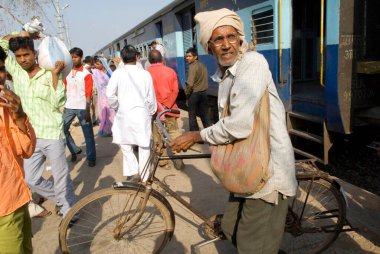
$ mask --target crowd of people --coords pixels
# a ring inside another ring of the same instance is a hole
[[[154,42],[144,69],[140,61],[140,54],[133,45],[126,45],[121,51],[121,58],[115,58],[110,65],[105,58],[100,56],[84,56],[83,50],[77,47],[70,49],[73,66],[66,78],[62,79],[63,61],[56,62],[54,70],[48,71],[38,65],[33,40],[39,39],[38,33],[21,32],[0,38],[0,156],[0,189],[3,193],[0,204],[0,253],[32,253],[31,232],[31,221],[28,209],[33,192],[56,203],[56,213],[64,217],[76,202],[73,185],[65,152],[66,145],[71,155],[71,162],[75,162],[82,151],[70,134],[72,123],[76,117],[85,138],[87,166],[95,167],[97,158],[93,125],[99,125],[98,136],[112,137],[112,142],[119,145],[123,155],[123,173],[127,181],[146,181],[149,172],[143,171],[150,154],[151,139],[157,139],[158,132],[152,125],[152,118],[156,113],[165,109],[178,109],[176,102],[179,87],[177,73],[165,64],[165,50],[162,45]],[[204,50],[215,57],[219,69],[211,78],[219,84],[218,107],[220,116],[228,101],[230,113],[212,126],[208,118],[207,107],[208,72],[206,67],[198,60],[198,51],[191,47],[185,52],[189,68],[185,91],[188,101],[189,131],[182,134],[177,123],[180,114],[168,113],[162,118],[173,140],[169,147],[176,152],[185,151],[196,143],[205,142],[213,145],[226,144],[248,137],[253,130],[254,112],[265,90],[269,90],[270,106],[270,179],[259,192],[248,195],[238,195],[231,193],[222,222],[223,232],[237,247],[239,253],[277,253],[282,237],[287,209],[287,198],[295,195],[296,186],[293,151],[286,129],[284,107],[279,97],[266,61],[259,53],[249,50],[244,34],[243,24],[238,14],[226,9],[197,13],[195,19],[200,25],[200,42]],[[42,177],[47,159],[49,161],[54,182]],[[6,86],[7,72],[12,76],[12,89]],[[183,169],[186,165],[180,160],[174,162],[176,169]],[[197,114],[201,119],[203,129],[198,127]],[[167,167],[169,161],[160,161],[160,166]],[[74,216],[71,223],[75,223],[78,217]],[[14,57],[9,56],[9,51],[13,51]],[[137,148],[138,158],[134,153]]]

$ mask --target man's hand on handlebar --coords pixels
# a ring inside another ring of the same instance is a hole
[[[190,147],[196,143],[202,142],[203,141],[202,139],[199,131],[193,131],[191,132],[186,132],[180,136],[174,139],[169,145],[171,149],[177,152],[183,151],[187,151]]]

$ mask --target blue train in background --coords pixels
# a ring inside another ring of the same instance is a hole
[[[240,15],[244,22],[247,39],[256,43],[256,49],[266,57],[279,93],[287,112],[288,130],[297,154],[309,158],[314,158],[323,163],[328,164],[328,152],[332,145],[334,134],[351,134],[360,130],[362,126],[380,126],[380,16],[377,12],[380,8],[380,0],[177,0],[170,4],[111,42],[96,53],[110,57],[117,56],[124,45],[129,44],[135,45],[142,55],[142,62],[146,61],[150,50],[150,43],[155,40],[164,45],[166,64],[177,72],[181,90],[185,87],[188,67],[185,58],[185,51],[192,46],[198,48],[200,61],[206,64],[209,74],[213,74],[217,68],[215,59],[202,50],[197,37],[198,30],[193,18],[198,12],[223,8],[232,9]],[[210,102],[215,105],[218,87],[210,78],[209,83]]]

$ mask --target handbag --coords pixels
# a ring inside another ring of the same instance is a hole
[[[266,87],[264,94],[255,109],[254,114],[253,128],[251,133],[247,138],[236,140],[231,143],[212,146],[211,150],[211,168],[222,184],[229,192],[240,194],[252,194],[257,192],[262,189],[270,177],[269,167],[270,147],[269,131],[270,123],[269,93]],[[227,100],[222,117],[229,116],[229,99]]]

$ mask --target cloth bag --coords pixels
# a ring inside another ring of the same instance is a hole
[[[252,194],[261,190],[270,177],[269,167],[270,147],[269,131],[270,125],[269,93],[267,87],[264,94],[255,109],[254,114],[253,129],[251,133],[247,138],[236,140],[232,143],[212,146],[211,150],[211,166],[212,170],[227,190],[233,193],[240,194]],[[229,115],[229,99],[224,109],[222,118]]]
[[[55,61],[64,61],[65,65],[64,69],[62,71],[62,80],[66,78],[66,77],[70,72],[72,68],[72,59],[70,54],[64,43],[56,37],[45,37],[41,42],[39,46],[38,53],[38,62],[41,67],[47,70],[53,70],[55,67]]]

